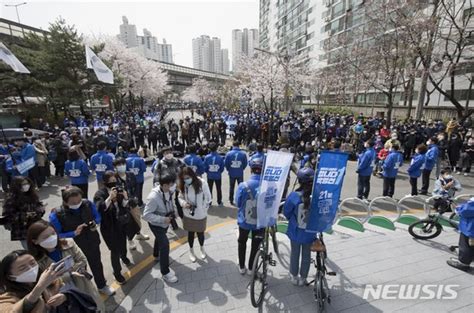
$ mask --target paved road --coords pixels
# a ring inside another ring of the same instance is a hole
[[[108,300],[107,304],[111,307],[115,307],[133,287],[140,279],[146,271],[142,270],[150,267],[150,259],[146,259],[152,254],[153,236],[147,225],[144,225],[143,233],[150,235],[151,240],[139,242],[137,249],[129,254],[130,258],[134,264],[139,264],[132,272],[133,276],[127,284],[122,287],[115,297]],[[224,203],[223,207],[214,206],[209,209],[208,226],[215,225],[236,217],[236,208],[232,207],[228,202],[229,188],[229,181],[228,176],[224,172],[222,186]],[[50,185],[43,187],[40,191],[40,198],[45,204],[47,208],[46,217],[53,208],[61,204],[60,194],[60,190],[69,183],[67,179],[53,178],[50,179]],[[355,171],[356,166],[355,162],[349,162],[346,176],[343,187],[341,199],[356,196],[357,178]],[[3,256],[13,250],[21,248],[19,242],[10,242],[10,233],[3,228],[0,228],[0,256]],[[396,183],[396,187],[395,198],[399,199],[410,192],[410,187],[406,173],[406,166],[402,170]],[[113,283],[113,278],[111,264],[108,262],[110,253],[103,242],[101,246],[102,259],[106,277],[109,283]],[[467,193],[474,194],[474,179],[471,177],[459,177],[464,189],[463,193]],[[381,194],[382,192],[382,180],[377,178],[372,178],[372,183],[371,198]],[[363,218],[366,214],[364,209],[353,205],[348,205],[349,210],[345,213]],[[150,171],[148,170],[145,176],[145,181],[143,193],[146,198],[152,187],[152,176]],[[172,118],[178,120],[190,115],[190,112],[175,111],[170,113],[167,118]],[[170,241],[175,241],[186,236],[184,230],[179,230],[175,233],[169,232]],[[93,176],[90,180],[89,193],[90,199],[97,190],[97,185]],[[394,210],[393,206],[385,204],[381,206],[387,209],[383,214],[394,215]],[[421,208],[421,203],[410,203],[411,208]],[[0,193],[0,200],[3,204],[4,195]],[[247,168],[245,177],[249,177],[250,173]],[[421,209],[414,212],[421,215]],[[289,186],[293,186],[294,177],[292,177],[292,182]],[[433,180],[430,185],[433,186]]]

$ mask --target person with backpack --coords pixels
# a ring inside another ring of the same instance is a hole
[[[234,141],[232,150],[227,153],[225,157],[225,166],[228,173],[230,182],[229,189],[229,201],[231,205],[234,205],[234,190],[236,181],[239,184],[243,182],[244,175],[244,171],[248,164],[246,153],[240,149],[240,142]]]
[[[456,208],[456,211],[460,219],[459,222],[459,231],[460,235],[459,239],[458,258],[452,258],[446,262],[447,264],[455,268],[466,271],[470,270],[470,265],[474,260],[474,198],[471,198],[470,200]]]
[[[313,181],[315,173],[313,169],[309,167],[305,167],[297,171],[297,180],[299,184],[299,188],[289,194],[283,209],[283,213],[288,221],[288,229],[287,234],[291,242],[290,267],[290,279],[293,285],[303,286],[307,283],[307,279],[311,260],[311,245],[315,238],[315,234],[306,232],[306,228],[310,213],[311,196],[313,185]]]
[[[251,176],[249,180],[239,184],[235,194],[236,204],[238,208],[237,221],[239,227],[238,248],[239,270],[242,275],[247,274],[251,275],[251,269],[258,249],[264,235],[264,228],[257,228],[257,200],[261,174],[263,169],[263,158],[252,158],[249,164],[251,171]],[[247,242],[250,232],[252,232],[252,241],[250,254],[247,271],[245,266]]]
[[[97,229],[101,222],[101,217],[96,208],[94,203],[83,197],[82,190],[74,186],[62,191],[62,196],[63,204],[58,208],[52,210],[49,216],[49,221],[58,234],[59,238],[72,238],[79,247],[85,256],[89,265],[94,278],[95,283],[100,292],[108,296],[115,294],[115,291],[107,285],[101,260],[100,237]]]

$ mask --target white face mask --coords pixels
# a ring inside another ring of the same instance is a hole
[[[117,167],[117,172],[121,173],[125,173],[126,171],[126,165],[120,165],[118,166]]]
[[[57,242],[58,238],[56,234],[49,236],[48,238],[39,243],[40,246],[46,249],[52,249],[56,247],[57,246]]]
[[[192,180],[193,182],[192,178],[186,178],[188,179],[184,179],[184,183],[189,186],[190,184],[191,186]]]
[[[69,208],[73,210],[75,210],[79,209],[82,203],[81,201],[79,204],[73,205],[68,205]]]
[[[35,266],[31,268],[27,271],[15,277],[16,276],[12,276],[12,277],[16,282],[23,283],[33,283],[37,281],[37,279],[39,267],[40,266],[36,265]]]
[[[173,193],[176,191],[176,184],[173,184],[170,188],[170,192]]]
[[[30,189],[31,185],[29,184],[24,184],[26,185],[22,185],[22,191],[24,192],[28,192]]]
[[[446,180],[449,180],[453,178],[452,175],[448,175],[444,176],[445,181]]]

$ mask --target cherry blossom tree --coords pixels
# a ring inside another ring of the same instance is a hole
[[[183,93],[182,98],[184,101],[200,103],[216,100],[216,90],[212,84],[208,81],[201,77],[193,79],[192,86],[186,89]]]

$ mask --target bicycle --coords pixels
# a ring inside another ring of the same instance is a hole
[[[273,258],[273,254],[269,250],[269,237],[272,231],[272,227],[266,227],[265,230],[263,239],[259,249],[256,254],[252,267],[252,277],[250,283],[250,296],[253,307],[257,308],[261,306],[268,284],[266,283],[268,266],[276,266],[276,262]]]
[[[316,239],[316,242],[312,245],[311,250],[316,252],[316,259],[311,259],[316,269],[315,279],[312,281],[307,283],[307,287],[313,283],[315,284],[313,289],[315,300],[317,303],[318,308],[318,312],[323,312],[325,308],[326,303],[330,304],[331,302],[330,290],[327,282],[326,275],[331,276],[336,276],[336,273],[328,271],[326,266],[327,252],[326,247],[323,240],[323,233],[319,233],[319,238]]]
[[[458,230],[458,222],[454,219],[456,215],[455,210],[456,205],[454,201],[450,198],[446,199],[447,203],[446,207],[440,207],[436,213],[432,214],[428,214],[428,217],[414,223],[409,226],[408,231],[414,238],[422,240],[426,240],[435,238],[440,235],[443,229],[442,222],[446,222],[455,229]],[[442,215],[450,210],[447,209],[451,209],[452,212],[448,218]]]

